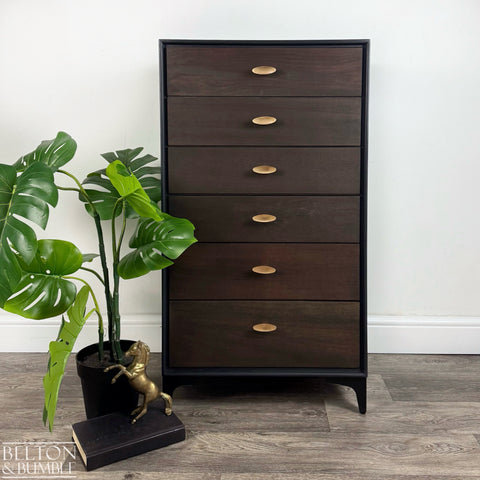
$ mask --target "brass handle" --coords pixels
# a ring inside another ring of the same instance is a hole
[[[252,122],[257,125],[269,125],[273,124],[278,120],[274,117],[270,116],[260,116],[252,119]]]
[[[277,168],[272,166],[266,165],[260,165],[252,168],[252,170],[254,173],[261,174],[271,174],[276,172],[277,170]]]
[[[276,72],[276,68],[272,66],[257,66],[251,69],[252,73],[256,74],[257,75],[270,75]]]
[[[277,271],[276,270],[274,267],[266,265],[261,265],[257,266],[254,266],[251,270],[255,273],[264,275],[273,274]]]
[[[252,219],[254,222],[261,223],[270,223],[276,221],[277,217],[273,215],[267,214],[260,214],[253,216]]]
[[[257,324],[252,327],[254,331],[260,332],[263,333],[267,333],[275,331],[277,328],[277,326],[272,324],[266,323],[260,323],[262,324]]]

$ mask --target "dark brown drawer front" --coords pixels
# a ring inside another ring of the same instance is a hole
[[[214,96],[360,96],[362,92],[362,49],[358,48],[259,47],[224,46],[220,47],[202,46],[169,46],[166,53],[167,69],[167,95]],[[255,75],[251,69],[257,66],[271,66],[276,68],[276,72],[269,75]]]
[[[217,97],[170,97],[167,102],[168,118],[168,145],[244,145],[327,146],[359,146],[361,141],[361,99],[356,97],[279,98],[245,97],[239,98]],[[255,125],[251,120],[262,116],[271,116],[277,119],[275,123],[268,125]]]
[[[170,298],[174,300],[189,299],[193,300],[238,299],[261,300],[275,299],[282,300],[359,300],[359,244],[330,244],[292,243],[288,244],[250,243],[198,243],[190,247],[169,269]],[[252,272],[252,267],[264,265],[274,267],[277,271],[272,274],[261,274]]]
[[[171,367],[304,367],[359,368],[359,304],[355,302],[323,302],[235,301],[171,301],[170,306],[169,343],[170,350],[169,363]],[[260,333],[253,330],[253,326],[262,323],[274,324],[278,329],[267,333]]]
[[[360,149],[356,147],[337,148],[307,147],[300,148],[288,147],[170,147],[168,151],[169,193],[207,194],[353,194],[360,194]],[[259,174],[252,171],[254,167],[264,165],[274,167],[276,172],[268,174]]]
[[[188,218],[196,227],[196,238],[201,242],[318,242],[351,243],[359,242],[359,197],[349,196],[232,196],[225,197],[213,196],[171,196],[169,200],[169,210],[173,216]]]

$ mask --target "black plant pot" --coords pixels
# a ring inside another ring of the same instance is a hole
[[[138,393],[130,387],[127,378],[123,375],[117,379],[116,383],[112,385],[111,381],[118,372],[118,369],[113,369],[108,372],[104,372],[105,367],[112,363],[106,362],[100,363],[98,360],[98,344],[93,344],[82,349],[76,354],[77,372],[81,380],[85,408],[87,419],[119,411],[129,413],[138,405]],[[126,352],[134,342],[127,340],[121,340],[121,345],[122,351]],[[110,351],[110,342],[104,342],[104,351]],[[132,360],[127,357],[125,367]]]

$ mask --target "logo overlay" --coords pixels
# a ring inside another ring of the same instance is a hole
[[[1,479],[56,479],[54,478],[71,479],[76,478],[74,471],[76,456],[76,450],[73,442],[1,442],[0,447],[0,455]]]

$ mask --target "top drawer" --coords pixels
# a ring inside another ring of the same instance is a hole
[[[362,47],[327,47],[323,46],[311,47],[302,46],[296,47],[273,46],[267,47],[245,46],[187,46],[171,45],[166,47],[167,85],[166,94],[170,96],[348,96],[362,96]],[[252,69],[258,66],[269,66],[277,69],[274,73],[261,75],[252,73]]]

